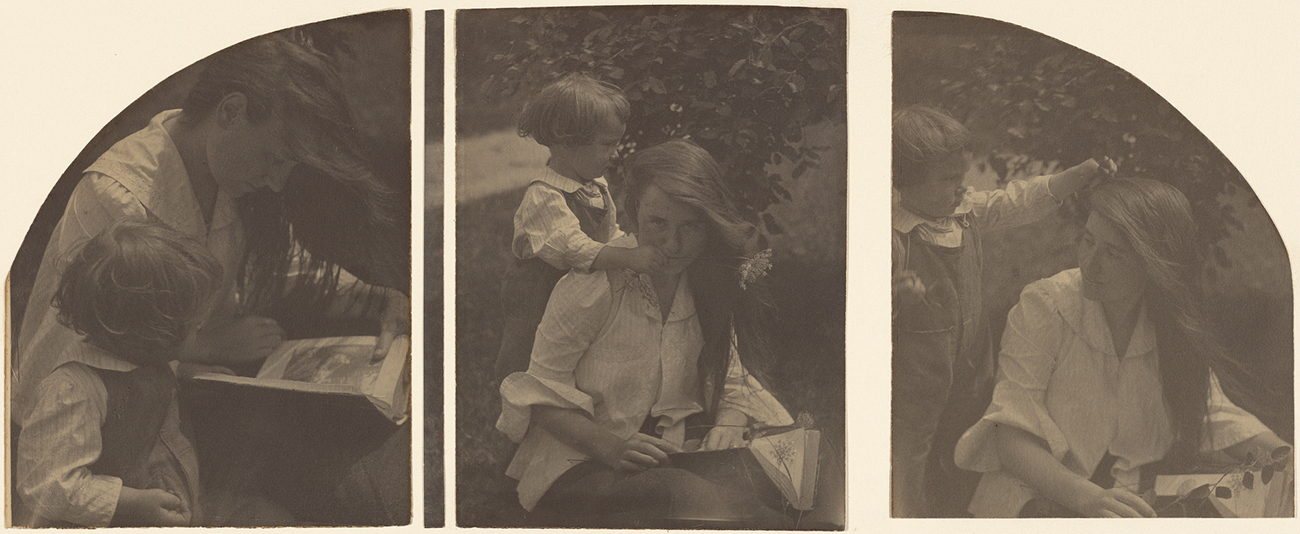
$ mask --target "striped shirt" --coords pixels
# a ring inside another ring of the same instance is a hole
[[[514,217],[514,235],[512,241],[512,252],[518,259],[539,258],[558,269],[588,271],[592,263],[605,244],[622,235],[617,223],[617,213],[605,179],[601,177],[591,181],[600,191],[605,213],[593,235],[588,235],[582,231],[579,220],[569,208],[564,195],[584,188],[584,184],[561,175],[548,167],[542,174],[530,184]]]
[[[92,368],[126,372],[137,367],[83,341],[68,346],[67,362],[56,369],[40,383],[33,408],[23,420],[16,451],[16,490],[23,503],[41,519],[63,521],[90,527],[108,526],[115,512],[123,482],[117,477],[92,474],[90,468],[99,458],[102,450],[101,431],[108,413],[108,392],[103,382]],[[191,445],[180,433],[178,405],[174,395],[161,427],[155,447],[165,447],[173,453],[188,477],[197,477],[197,458]]]

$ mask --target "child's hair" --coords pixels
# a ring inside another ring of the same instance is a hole
[[[614,85],[594,79],[579,73],[571,73],[548,85],[530,100],[521,113],[518,129],[520,137],[531,137],[540,144],[548,147],[557,146],[576,146],[591,142],[597,131],[611,118],[617,119],[620,124],[626,124],[630,117],[630,105],[622,91]]]
[[[223,268],[206,249],[194,240],[155,221],[122,220],[110,226],[72,252],[52,301],[57,310],[60,322],[86,337],[89,342],[125,360],[139,364],[153,364],[174,359],[176,352],[221,282]]]
[[[626,166],[626,194],[625,205],[634,231],[640,200],[651,183],[672,199],[695,208],[707,220],[708,235],[703,254],[688,267],[694,299],[704,342],[697,365],[700,378],[712,384],[710,411],[716,409],[723,392],[731,351],[734,346],[749,373],[760,377],[771,358],[766,334],[770,325],[772,307],[762,281],[743,290],[740,283],[742,261],[756,253],[756,227],[745,221],[735,206],[723,182],[720,166],[707,151],[688,140],[676,139],[632,154]]]
[[[895,187],[913,185],[920,181],[929,167],[953,155],[960,155],[969,150],[970,134],[966,127],[942,111],[921,105],[913,105],[894,111],[892,123],[892,182]]]

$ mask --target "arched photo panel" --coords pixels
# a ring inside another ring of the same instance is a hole
[[[1160,95],[1119,66],[1031,29],[990,19],[941,13],[895,12],[893,18],[892,286],[893,390],[891,401],[891,516],[898,517],[1177,515],[1181,516],[1294,516],[1290,448],[1294,440],[1293,387],[1293,296],[1288,255],[1276,228],[1248,182],[1210,140]],[[1095,497],[1103,493],[1119,500],[1102,507]],[[1049,466],[1051,474],[1036,479],[1034,466]]]

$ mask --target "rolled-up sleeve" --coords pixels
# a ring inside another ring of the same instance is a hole
[[[787,411],[773,395],[764,388],[761,384],[743,365],[735,348],[733,335],[733,345],[729,361],[727,376],[719,404],[719,408],[732,408],[746,414],[751,422],[764,427],[792,425],[793,420]]]
[[[1202,448],[1205,452],[1218,451],[1245,441],[1270,430],[1253,415],[1237,406],[1225,395],[1215,373],[1210,373],[1210,395],[1208,400],[1205,439]]]
[[[515,234],[512,243],[512,251],[517,258],[524,259],[536,257],[557,268],[564,270],[572,268],[585,272],[589,270],[593,261],[605,245],[592,239],[582,231],[579,220],[569,208],[562,193],[548,186],[535,184],[527,189],[523,199],[514,217]]]
[[[1014,180],[1009,182],[1004,189],[997,189],[976,192],[972,191],[967,194],[967,200],[971,205],[971,213],[981,221],[981,228],[985,230],[1015,227],[1041,219],[1051,214],[1060,203],[1051,193],[1049,186],[1051,176],[1040,176],[1027,180]]]
[[[575,370],[612,311],[612,294],[606,271],[585,274],[571,273],[560,280],[553,291],[536,334],[528,372],[510,374],[501,384],[502,412],[495,427],[516,442],[521,441],[527,432],[531,419],[531,407],[537,405],[552,406],[594,414],[594,403],[592,397],[576,388]]]
[[[59,367],[40,384],[40,392],[33,410],[24,422],[17,445],[17,490],[23,501],[36,514],[47,519],[60,520],[89,527],[108,526],[115,510],[122,486],[120,478],[92,474],[88,467],[98,460],[102,448],[100,428],[106,413],[107,393],[103,385],[87,367],[74,363]]]
[[[996,471],[1001,468],[996,448],[996,429],[1000,424],[1022,429],[1043,439],[1056,459],[1061,460],[1069,449],[1065,436],[1045,407],[1046,392],[1064,332],[1065,325],[1049,304],[1050,296],[1041,288],[1031,284],[1022,294],[1020,301],[1010,312],[1002,341],[998,378],[992,401],[984,416],[961,437],[956,449],[955,464],[965,469],[982,472]]]

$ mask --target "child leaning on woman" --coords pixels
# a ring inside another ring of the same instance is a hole
[[[630,115],[630,106],[621,90],[614,86],[574,72],[543,88],[523,109],[517,132],[549,148],[550,158],[525,191],[524,197],[514,216],[514,234],[511,247],[516,261],[507,271],[501,292],[505,321],[496,366],[496,378],[527,370],[536,330],[556,282],[572,268],[582,272],[625,268],[648,274],[663,267],[669,258],[651,245],[628,249],[604,245],[622,234],[618,226],[614,202],[604,175],[616,153]]]
[[[967,171],[970,134],[962,124],[940,110],[918,105],[897,110],[893,117],[892,183],[897,195],[892,207],[892,321],[891,486],[892,516],[899,517],[962,516],[979,474],[959,471],[953,461],[955,443],[963,431],[980,418],[992,392],[995,359],[981,308],[982,232],[1021,225],[1046,217],[1068,196],[1088,185],[1094,178],[1113,172],[1115,164],[1108,159],[1087,161],[1054,175],[1010,182],[1005,189],[979,192],[962,184]]]

